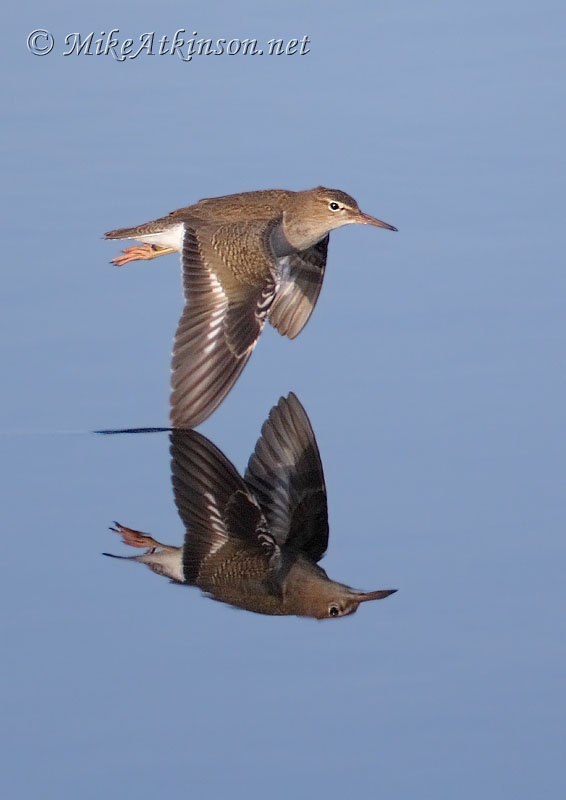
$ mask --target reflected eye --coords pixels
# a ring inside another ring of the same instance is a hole
[[[329,616],[335,616],[339,615],[339,609],[336,605],[331,605],[329,608]]]
[[[329,205],[330,210],[335,211],[339,210],[340,207],[338,203],[333,201]]]

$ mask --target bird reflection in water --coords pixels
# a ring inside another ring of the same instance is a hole
[[[115,523],[114,531],[120,534],[125,544],[146,549],[141,555],[113,557],[137,561],[174,582],[196,586],[212,598],[242,609],[269,615],[294,615],[322,619],[353,614],[362,602],[385,598],[396,589],[362,592],[330,579],[318,563],[327,549],[329,535],[326,492],[320,455],[308,417],[295,395],[291,393],[272,409],[265,423],[243,479],[221,451],[201,434],[191,430],[171,431],[172,478],[176,506],[186,530],[184,545],[179,547],[162,544],[149,535]]]

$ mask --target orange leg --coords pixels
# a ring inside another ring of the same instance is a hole
[[[151,552],[158,548],[163,546],[149,535],[124,526],[117,522],[114,522],[114,526],[109,529],[122,535],[123,542],[127,545],[134,547],[146,548]]]
[[[117,266],[121,266],[132,261],[139,260],[149,260],[164,255],[176,252],[174,248],[159,247],[155,245],[143,244],[124,249],[121,254],[113,259],[111,263],[113,263]]]

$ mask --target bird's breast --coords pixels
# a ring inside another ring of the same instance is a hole
[[[271,228],[268,235],[269,237],[269,245],[273,255],[276,259],[285,257],[297,252],[296,248],[290,243],[285,233],[282,221],[278,221]]]

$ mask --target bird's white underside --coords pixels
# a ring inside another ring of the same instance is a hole
[[[133,237],[136,241],[140,241],[149,244],[154,244],[159,246],[173,249],[180,252],[182,248],[184,235],[184,226],[181,222],[167,227],[164,231],[148,234],[144,234]]]
[[[182,559],[182,547],[179,548],[160,550],[153,553],[148,553],[138,557],[141,562],[153,566],[158,566],[164,575],[175,581],[185,582]]]

